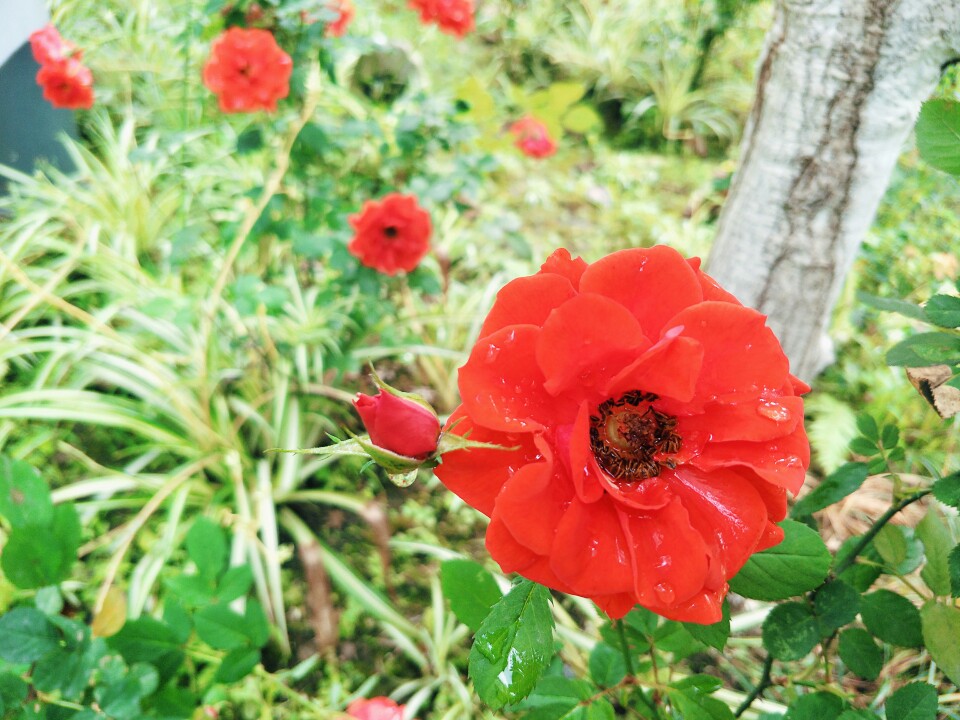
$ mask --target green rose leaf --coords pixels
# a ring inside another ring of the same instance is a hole
[[[954,598],[960,597],[960,545],[956,545],[951,551],[948,557],[948,570],[950,578],[951,594]]]
[[[826,635],[854,620],[859,611],[860,601],[860,593],[849,584],[841,580],[835,580],[828,583],[818,590],[814,598],[814,611],[820,626],[821,636]]]
[[[900,688],[887,699],[885,704],[886,720],[936,720],[938,709],[937,689],[931,685],[921,682],[914,682]]]
[[[946,676],[955,684],[960,684],[960,643],[956,642],[960,634],[960,608],[944,605],[930,599],[923,607],[920,613],[922,624],[922,638],[931,657]]]
[[[236,682],[249,674],[260,661],[261,655],[258,649],[241,647],[230,651],[223,659],[214,677],[214,682],[229,683]]]
[[[590,676],[599,687],[611,687],[623,680],[626,675],[626,664],[621,651],[603,642],[598,642],[591,653],[588,664]]]
[[[226,535],[219,525],[205,517],[200,517],[194,523],[186,537],[186,545],[189,556],[196,566],[201,577],[212,580],[219,576],[227,564],[228,550]]]
[[[954,545],[954,539],[941,510],[936,505],[932,505],[924,517],[917,526],[916,533],[923,544],[926,558],[926,562],[920,573],[922,578],[927,585],[936,595],[943,596],[951,595],[951,585],[949,565],[949,554]]]
[[[916,127],[917,146],[922,158],[935,168],[955,175],[960,173],[960,103],[944,99],[926,101],[922,106]]]
[[[960,473],[955,473],[946,476],[935,482],[932,488],[933,495],[942,503],[955,508],[960,509]]]
[[[791,511],[791,517],[795,518],[810,515],[839,501],[858,489],[867,478],[868,472],[866,464],[857,462],[845,464],[832,473],[811,492],[796,503]],[[861,416],[861,420],[865,417],[870,416]]]
[[[921,629],[920,615],[916,607],[906,598],[892,591],[881,589],[861,597],[861,617],[866,628],[877,638],[888,643],[905,647],[919,647],[923,645],[923,635]]]
[[[952,364],[960,360],[960,337],[951,334],[939,332],[926,332],[909,337],[893,346],[887,353],[886,360],[887,364],[893,366],[922,367],[943,364]]]
[[[0,617],[0,658],[12,663],[31,663],[58,649],[61,635],[56,628],[41,611],[32,607],[16,607]]]
[[[791,704],[782,720],[836,720],[843,710],[843,702],[841,698],[831,693],[823,692],[815,692],[801,696]]]
[[[764,622],[762,628],[762,637],[763,645],[774,658],[785,661],[796,660],[805,656],[821,640],[817,621],[810,608],[805,604],[797,602],[788,602],[774,607]]]
[[[752,556],[740,571],[730,582],[731,590],[745,597],[766,601],[779,600],[799,595],[819,586],[827,576],[831,563],[831,556],[819,535],[807,526],[797,521],[786,520],[779,524],[785,534],[785,539],[780,544]]]
[[[33,589],[57,584],[68,578],[79,548],[81,531],[79,518],[73,505],[58,505],[53,510],[50,522],[45,525],[26,525],[14,527],[0,557],[0,565],[9,580],[18,587],[25,589]],[[43,542],[38,542],[38,538],[43,538]]]
[[[858,676],[867,680],[873,680],[877,678],[883,666],[883,650],[875,641],[871,634],[860,628],[850,628],[842,632],[839,637],[839,656],[851,671]]]
[[[554,654],[553,637],[553,619],[549,607],[550,593],[545,587],[523,579],[494,606],[479,628],[469,655],[469,675],[480,698],[495,711],[509,703],[515,703],[529,694]]]
[[[13,528],[28,526],[42,526],[51,523],[53,515],[53,505],[49,488],[38,472],[28,463],[0,455],[0,515],[6,518]]]
[[[476,633],[492,607],[503,597],[491,573],[478,563],[467,560],[448,560],[441,565],[441,585],[443,593],[450,602],[451,609],[456,617]]]
[[[960,327],[960,298],[955,296],[943,295],[935,295],[928,301],[924,307],[924,312],[927,319],[932,323],[939,326],[947,328],[955,328]]]

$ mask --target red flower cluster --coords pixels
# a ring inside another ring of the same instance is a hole
[[[515,137],[515,145],[527,156],[537,158],[543,158],[551,156],[556,152],[557,146],[554,140],[550,137],[548,129],[544,123],[531,116],[527,116],[511,124],[509,130]]]
[[[344,35],[355,14],[355,10],[351,0],[330,0],[328,7],[331,11],[337,13],[338,17],[327,25],[325,32],[326,36],[331,37],[340,37]]]
[[[502,289],[458,378],[463,403],[452,415],[445,430],[512,450],[471,449],[447,453],[436,473],[448,488],[491,518],[485,545],[505,572],[515,572],[560,591],[591,598],[613,618],[623,617],[636,603],[669,618],[700,623],[718,622],[728,581],[755,552],[779,543],[783,532],[773,523],[786,517],[786,491],[798,492],[810,460],[800,395],[810,388],[789,373],[787,359],[762,314],[743,306],[699,268],[699,259],[687,260],[667,246],[616,252],[590,265],[561,249],[552,255],[537,274],[512,281]]]
[[[43,89],[43,95],[54,107],[68,109],[89,108],[93,106],[94,96],[92,85],[93,79],[91,71],[81,62],[82,52],[73,44],[63,38],[51,23],[30,35],[32,55],[41,66],[36,78],[37,82]]]
[[[409,7],[419,12],[423,23],[436,23],[443,32],[462,38],[474,29],[474,0],[409,0]]]
[[[348,715],[359,720],[403,720],[404,706],[388,698],[382,696],[369,699],[358,699],[351,703],[347,708]]]
[[[292,66],[291,57],[281,49],[270,32],[262,29],[246,29],[234,27],[227,30],[213,42],[210,56],[203,70],[203,83],[218,97],[220,110],[227,113],[242,112],[251,112],[259,110],[275,111],[279,100],[288,95]]]
[[[351,216],[348,220],[356,232],[347,249],[365,265],[388,275],[394,275],[401,271],[411,272],[416,267],[429,250],[429,241],[432,229],[429,213],[420,206],[415,196],[391,193],[379,201],[367,201],[359,213]]]

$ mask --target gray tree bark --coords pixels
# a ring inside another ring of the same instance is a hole
[[[832,311],[859,246],[874,217],[904,142],[913,125],[921,102],[933,91],[945,65],[960,56],[960,0],[780,0],[759,66],[756,99],[742,141],[740,166],[736,173],[709,260],[709,273],[743,302],[768,315],[770,325],[781,340],[795,374],[809,381],[832,360],[832,345],[827,337]]]

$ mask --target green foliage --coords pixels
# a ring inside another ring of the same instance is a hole
[[[465,560],[450,560],[441,565],[441,583],[444,594],[448,599],[452,610],[458,619],[469,627],[472,631],[477,632],[490,610],[503,596],[492,575],[477,563]]]
[[[952,174],[960,174],[960,103],[950,100],[939,99],[929,101],[923,104],[916,127],[917,143],[922,158],[936,168]]]
[[[494,605],[477,632],[470,654],[469,673],[480,698],[493,709],[498,709],[509,703],[515,703],[530,694],[554,654],[553,639],[553,620],[549,608],[549,592],[543,587],[524,579],[512,588],[510,592]]]
[[[817,533],[801,523],[791,520],[785,520],[780,525],[786,535],[783,542],[751,557],[741,570],[730,582],[731,589],[741,595],[760,600],[778,600],[792,597],[813,589],[822,583],[830,568],[832,557]]]
[[[904,686],[891,695],[887,700],[885,704],[887,720],[932,720],[937,717],[938,706],[936,688],[926,683],[915,682]]]
[[[848,628],[839,634],[838,655],[851,672],[866,680],[874,680],[878,677],[883,665],[883,651],[868,631],[858,628]]]
[[[960,608],[940,604],[931,599],[923,607],[920,614],[922,622],[922,635],[923,641],[931,656],[946,676],[956,684],[960,681],[960,647],[956,642],[957,633],[960,632]]]
[[[816,645],[820,638],[817,620],[809,606],[799,602],[787,602],[776,605],[763,623],[763,644],[772,657],[784,661],[801,659]]]
[[[919,611],[908,599],[890,590],[881,589],[862,596],[860,612],[864,624],[869,631],[879,639],[890,644],[908,647],[920,647],[923,643]]]

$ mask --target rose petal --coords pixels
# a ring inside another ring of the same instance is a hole
[[[546,379],[544,388],[554,395],[573,390],[577,396],[583,397],[587,388],[596,387],[649,347],[649,343],[635,318],[621,305],[603,296],[592,294],[580,294],[557,308],[548,316],[538,341],[536,357]]]
[[[600,500],[604,494],[604,486],[602,482],[602,474],[595,461],[589,435],[591,408],[588,403],[582,403],[571,431],[568,442],[569,474],[572,479],[574,488],[580,501],[588,504]],[[562,458],[563,449],[560,445],[560,437],[558,433],[558,452]]]
[[[573,589],[573,593],[587,597],[633,591],[632,547],[623,530],[617,512],[612,503],[602,501],[588,505],[574,498],[558,525],[551,557],[551,567],[558,577]]]
[[[707,474],[698,473],[694,468],[686,466],[676,469],[674,491],[681,500],[690,517],[690,522],[707,542],[715,559],[720,562],[723,579],[729,579],[738,571],[754,551],[766,525],[767,511],[765,503],[754,487],[735,472],[719,469]]]
[[[703,300],[708,301],[716,301],[729,302],[738,305],[742,304],[736,297],[724,289],[710,276],[701,270],[701,258],[693,257],[687,261],[695,271],[703,293]]]
[[[597,606],[613,620],[617,620],[622,618],[637,605],[636,598],[632,592],[600,596],[591,598]]]
[[[573,488],[568,476],[557,472],[552,458],[548,455],[543,462],[531,463],[521,468],[507,480],[495,502],[494,515],[504,523],[518,542],[537,554],[542,556],[550,553],[557,527],[563,515],[565,506],[573,496]],[[532,508],[537,513],[536,521],[531,521],[530,515]]]
[[[570,252],[564,248],[559,248],[553,252],[541,266],[540,272],[560,275],[566,278],[576,290],[579,286],[581,277],[588,266],[586,262],[580,257],[572,258]]]
[[[780,390],[788,375],[788,361],[772,331],[765,324],[765,316],[751,309],[726,302],[709,301],[684,309],[669,321],[669,329],[682,327],[682,336],[699,340],[704,350],[702,369],[695,394],[706,399],[713,398],[728,402],[759,397],[764,389]]]
[[[522,574],[538,560],[538,556],[531,550],[517,541],[501,519],[494,517],[488,526],[485,539],[485,545],[492,558],[498,563],[504,573],[518,572]]]
[[[557,307],[576,295],[576,291],[565,277],[555,274],[539,274],[533,276],[517,278],[506,285],[498,292],[496,300],[481,328],[479,337],[484,337],[508,325],[527,324],[542,327],[548,315]]]
[[[711,471],[717,468],[741,465],[751,468],[762,479],[796,494],[804,482],[806,469],[809,465],[810,447],[802,426],[798,426],[796,431],[784,437],[769,441],[760,442],[738,441],[706,444],[698,457],[691,460],[692,464],[704,470]]]
[[[668,606],[688,600],[703,588],[708,568],[708,549],[699,531],[692,526],[688,512],[678,498],[674,498],[660,510],[642,514],[619,512],[629,544],[636,593],[640,604]]]
[[[517,447],[516,451],[475,448],[444,453],[441,464],[433,471],[443,484],[468,504],[488,516],[492,514],[496,497],[509,477],[527,464],[538,460],[540,456],[529,433],[511,434],[497,432],[475,424],[461,405],[450,417],[444,430],[476,441],[496,444],[506,448]]]
[[[803,400],[798,397],[774,397],[770,395],[756,399],[748,399],[736,404],[707,403],[702,414],[678,418],[678,433],[685,437],[693,433],[701,434],[716,442],[739,440],[761,441],[774,439],[792,433],[803,418]]]
[[[604,392],[606,396],[615,398],[630,390],[640,390],[654,393],[662,397],[684,402],[690,401],[693,397],[703,358],[703,349],[698,341],[679,336],[671,336],[662,340],[645,352],[642,356],[615,375],[606,386]]]
[[[721,589],[713,590],[706,589],[698,593],[687,601],[673,605],[644,605],[650,610],[668,619],[683,622],[689,622],[701,624],[713,624],[722,620],[722,603],[728,588],[725,583]]]
[[[643,331],[650,338],[657,338],[666,322],[683,309],[702,300],[703,294],[695,273],[678,252],[666,246],[656,246],[648,249],[629,249],[613,253],[590,265],[581,278],[580,291],[605,295],[626,307],[640,323]]]
[[[459,386],[465,411],[475,422],[491,429],[505,431],[533,432],[555,423],[561,418],[568,417],[572,420],[576,410],[572,402],[566,398],[554,398],[543,389],[544,377],[536,360],[536,350],[541,329],[531,325],[517,325],[503,328],[479,340],[474,347],[468,360],[459,373]]]

